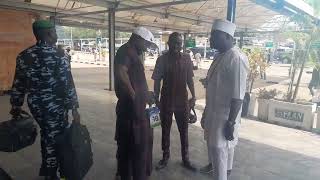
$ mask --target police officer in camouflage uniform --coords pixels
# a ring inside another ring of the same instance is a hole
[[[75,87],[73,83],[70,66],[66,55],[59,53],[55,45],[57,41],[57,36],[54,26],[51,22],[44,20],[38,20],[33,23],[33,31],[37,41],[35,45],[25,50],[18,55],[17,60],[15,77],[12,89],[11,102],[12,106],[11,115],[18,115],[21,111],[21,106],[23,105],[25,96],[27,93],[27,100],[30,111],[41,128],[41,142],[42,164],[39,175],[44,176],[46,180],[54,180],[58,179],[57,172],[59,165],[57,158],[57,154],[55,137],[63,132],[68,124],[67,114],[71,110],[75,122],[80,123],[80,117],[77,109],[79,106]]]

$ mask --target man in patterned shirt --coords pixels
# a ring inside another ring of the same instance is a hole
[[[46,180],[54,180],[58,179],[57,175],[58,163],[55,137],[63,132],[68,123],[68,111],[71,110],[75,122],[80,123],[80,116],[77,110],[79,106],[75,87],[73,83],[70,66],[66,55],[59,53],[55,45],[57,41],[57,35],[54,26],[51,22],[44,20],[38,20],[33,23],[33,31],[37,40],[36,44],[20,53],[17,58],[15,78],[12,89],[11,100],[12,107],[11,114],[14,116],[19,115],[22,106],[24,102],[25,95],[27,95],[27,100],[30,111],[41,128],[41,142],[42,164],[39,175],[44,176]]]

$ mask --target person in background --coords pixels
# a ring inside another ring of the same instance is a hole
[[[308,86],[310,93],[313,97],[312,98],[312,102],[317,103],[318,107],[320,104],[320,65],[317,65],[313,68],[312,77]]]
[[[21,107],[24,103],[25,94],[27,94],[27,100],[30,111],[40,127],[41,139],[41,145],[42,163],[39,174],[41,176],[45,176],[45,180],[58,180],[57,171],[59,164],[57,158],[56,142],[55,137],[63,132],[68,124],[68,112],[71,111],[75,122],[80,123],[80,116],[78,112],[79,105],[76,90],[73,83],[70,65],[68,62],[68,57],[58,49],[55,45],[57,41],[57,36],[54,25],[50,21],[42,20],[38,20],[33,23],[33,32],[37,40],[36,44],[20,53],[17,58],[15,78],[13,83],[11,97],[10,101],[12,105],[11,115],[16,116],[21,113]]]
[[[199,68],[201,62],[201,58],[202,58],[201,54],[199,52],[195,54],[195,57],[196,67]]]
[[[247,74],[249,70],[249,63],[247,57],[237,48],[233,46],[233,39],[236,25],[226,20],[216,20],[213,25],[211,33],[210,44],[211,48],[217,49],[219,52],[212,63],[207,75],[205,83],[206,83],[206,104],[204,112],[202,116],[201,125],[203,127],[205,140],[207,141],[209,165],[206,166],[200,169],[201,172],[213,173],[214,180],[227,180],[228,175],[230,175],[233,165],[234,149],[238,141],[238,132],[241,116],[241,109],[246,89],[246,84]]]
[[[152,77],[154,81],[154,91],[157,104],[160,110],[162,133],[162,141],[163,159],[158,164],[156,168],[161,169],[167,166],[170,156],[170,133],[172,122],[172,116],[175,115],[180,135],[181,145],[181,152],[183,164],[184,167],[195,172],[196,168],[190,163],[189,157],[188,128],[188,121],[189,107],[187,86],[189,87],[192,97],[190,106],[194,106],[196,100],[193,79],[193,65],[191,60],[189,54],[181,53],[182,47],[182,35],[174,31],[169,37],[168,46],[169,44],[169,51],[158,58]],[[161,99],[159,103],[159,99],[161,84],[161,80],[163,83],[161,93]]]
[[[186,53],[189,54],[191,60],[195,59],[194,58],[194,55],[192,51],[189,49],[188,50],[187,48]]]
[[[71,51],[70,47],[67,47],[66,50],[66,56],[68,57],[70,64],[72,61],[71,52],[69,51]]]
[[[271,49],[268,49],[267,56],[267,63],[270,64],[271,60]]]
[[[70,47],[68,52],[68,48],[67,50],[65,50],[63,45],[59,44],[58,46],[57,44],[57,51],[60,56],[67,56],[67,58],[70,65],[71,61],[71,55],[69,54],[70,50]]]
[[[151,138],[150,122],[147,118],[145,112],[146,105],[150,98],[148,95],[148,88],[141,56],[154,41],[154,36],[150,31],[143,27],[137,27],[133,32],[128,42],[120,47],[116,54],[115,61],[114,60],[115,68],[114,74],[115,76],[115,90],[118,100],[116,108],[116,115],[117,115],[115,139],[117,142],[118,148],[117,152],[118,168],[118,176],[120,176],[121,180],[128,180],[132,178],[135,180],[146,180],[151,174],[150,163],[152,160],[150,154],[150,145]]]

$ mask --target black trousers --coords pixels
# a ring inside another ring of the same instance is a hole
[[[154,129],[150,128],[150,137],[148,145],[147,159],[146,172],[147,176],[151,176],[153,168],[152,162],[153,156],[153,130]],[[117,165],[117,169],[116,176],[120,176],[120,150],[119,145],[118,143],[117,154],[116,152]],[[132,174],[131,169],[129,169],[129,174]]]
[[[162,136],[162,141],[163,159],[168,160],[170,157],[170,134],[172,123],[172,118],[174,113],[180,135],[181,147],[181,154],[183,162],[188,161],[189,161],[189,156],[188,145],[189,147],[188,140],[188,113],[186,109],[171,110],[166,107],[162,106],[160,114],[161,118]]]
[[[119,173],[121,177],[121,180],[131,180],[131,177],[133,177],[133,180],[145,180],[147,179],[147,175],[146,170],[147,160],[146,145],[144,144],[140,144],[138,145],[133,143],[133,141],[128,138],[127,142],[126,140],[118,141],[118,153]]]

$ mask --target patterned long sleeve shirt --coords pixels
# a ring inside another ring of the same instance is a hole
[[[66,55],[57,52],[56,47],[47,45],[42,43],[37,43],[37,44],[25,50],[18,55],[17,59],[15,76],[12,88],[11,99],[10,101],[13,106],[22,106],[24,102],[24,98],[27,93],[28,97],[28,105],[36,105],[47,111],[53,111],[59,107],[63,106],[64,109],[74,109],[79,107],[78,99],[71,72],[70,64]]]

